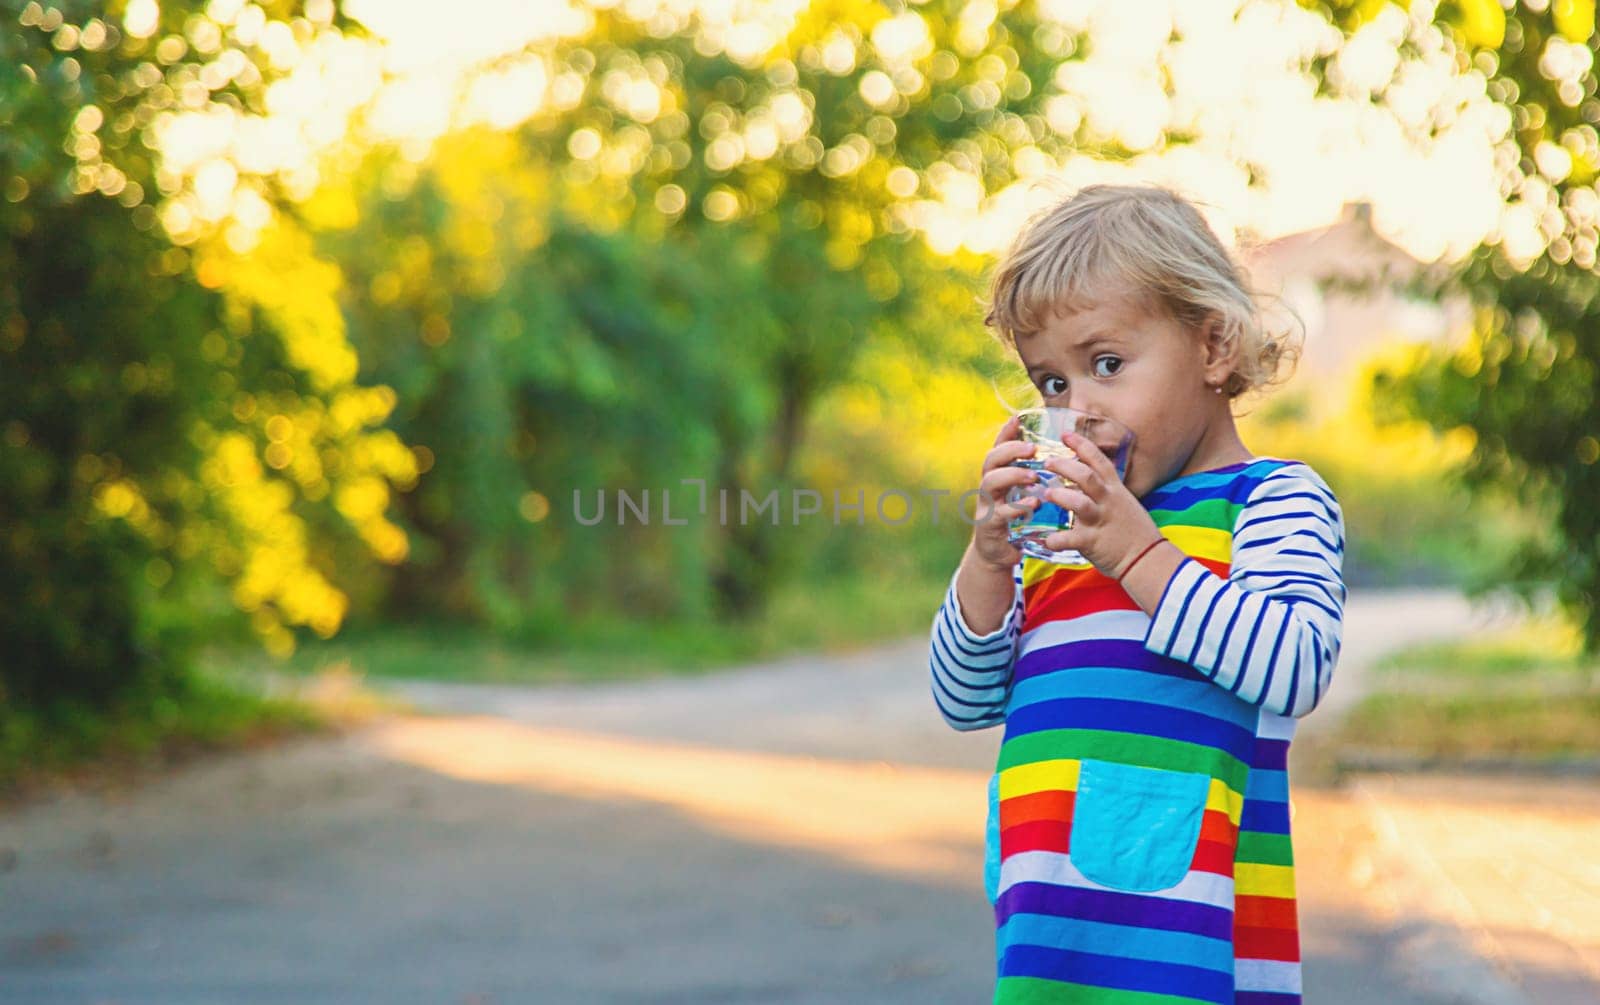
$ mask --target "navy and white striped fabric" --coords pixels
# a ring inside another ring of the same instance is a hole
[[[953,575],[942,604],[934,620],[930,646],[930,664],[934,699],[947,724],[964,732],[1000,724],[1009,691],[1023,614],[1022,563],[1013,566],[1013,604],[999,627],[990,633],[981,635],[973,631],[962,616],[955,584],[960,571]]]
[[[1345,540],[1342,510],[1325,482],[1310,467],[1298,463],[1262,480],[1249,497],[1233,528],[1230,578],[1223,580],[1191,558],[1186,558],[1169,581],[1146,632],[1145,648],[1187,663],[1245,701],[1281,715],[1302,717],[1314,709],[1328,690],[1342,639],[1343,611],[1347,593],[1341,574]]]

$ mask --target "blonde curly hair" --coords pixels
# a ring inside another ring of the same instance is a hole
[[[1160,185],[1093,184],[1030,218],[993,273],[984,322],[1015,353],[1017,335],[1038,332],[1052,314],[1083,309],[1111,289],[1128,286],[1147,297],[1147,307],[1158,309],[1189,330],[1200,331],[1213,319],[1220,322],[1225,341],[1239,343],[1234,366],[1222,389],[1229,399],[1287,380],[1301,351],[1305,326],[1293,308],[1283,304],[1293,324],[1286,331],[1269,331],[1258,300],[1266,295],[1249,287],[1244,268],[1231,256],[1190,200]]]

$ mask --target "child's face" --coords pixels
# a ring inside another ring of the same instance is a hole
[[[1131,297],[1111,294],[1078,312],[1054,315],[1042,330],[1017,337],[1017,353],[1048,406],[1067,406],[1112,417],[1130,428],[1136,436],[1125,479],[1129,490],[1137,497],[1179,475],[1218,420],[1232,421],[1226,397],[1215,393],[1209,383],[1221,383],[1229,371],[1228,362],[1212,360],[1204,338],[1163,314],[1149,312]]]

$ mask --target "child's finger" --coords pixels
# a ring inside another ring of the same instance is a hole
[[[1051,551],[1081,550],[1087,544],[1078,528],[1056,531],[1045,536],[1041,542],[1044,548]]]
[[[980,501],[974,516],[974,523],[977,527],[1004,538],[1009,532],[1008,526],[1011,521],[1030,514],[1037,504],[1037,500],[1026,499],[1016,503]]]
[[[1007,499],[1008,491],[1004,485],[991,493],[978,493],[979,519],[985,514],[989,514],[1009,506],[1016,506],[1016,502],[1030,500],[1035,496],[1024,496],[1020,499]]]
[[[1036,472],[1030,469],[1008,465],[991,469],[984,474],[980,481],[979,488],[980,494],[999,501],[1011,488],[1033,484],[1038,480]]]
[[[1062,441],[1076,453],[1082,461],[1101,478],[1108,482],[1120,481],[1114,466],[1098,445],[1086,437],[1071,431],[1063,433]]]
[[[985,455],[981,470],[985,472],[995,469],[1012,465],[1015,461],[1033,456],[1036,448],[1034,444],[1019,440],[1001,441]]]
[[[1001,503],[992,508],[992,520],[1001,523],[1008,523],[1012,520],[1029,514],[1037,507],[1039,500],[1033,497],[1029,497],[1014,503]]]
[[[1081,460],[1057,455],[1045,459],[1044,468],[1081,487],[1090,494],[1097,497],[1104,490],[1100,475],[1092,468]]]
[[[1099,514],[1099,507],[1097,502],[1079,489],[1062,486],[1052,486],[1045,491],[1045,499],[1073,512],[1078,517],[1092,523],[1097,521]]]

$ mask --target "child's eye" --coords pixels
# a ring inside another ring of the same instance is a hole
[[[1094,359],[1092,367],[1095,376],[1104,377],[1112,376],[1120,369],[1122,362],[1121,358],[1111,354],[1102,354]],[[1103,369],[1102,364],[1107,364],[1110,368],[1109,373]]]
[[[1065,379],[1058,376],[1047,376],[1040,383],[1041,390],[1047,397],[1054,397],[1065,392],[1067,383]],[[1059,382],[1059,387],[1053,387],[1053,382]]]

